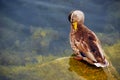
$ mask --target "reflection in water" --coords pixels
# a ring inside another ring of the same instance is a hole
[[[115,75],[116,71],[111,67],[113,66],[110,66],[106,68],[98,68],[92,65],[91,65],[84,61],[79,61],[75,60],[72,58],[70,58],[69,62],[70,68],[69,66],[69,70],[73,72],[73,71],[77,73],[78,75],[83,77],[88,80],[117,80],[116,73]],[[112,74],[113,73],[115,74]]]

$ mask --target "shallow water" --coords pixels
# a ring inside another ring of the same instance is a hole
[[[7,77],[8,76],[10,80],[27,80],[25,79],[34,80],[53,80],[51,79],[58,80],[119,80],[120,78],[117,73],[115,69],[114,69],[112,65],[106,68],[98,68],[83,61],[79,61],[72,59],[74,58],[66,57],[62,57],[64,58],[59,58],[55,60],[45,63],[40,65],[40,64],[29,66],[16,67],[12,67],[10,68],[11,70],[8,69],[10,72],[7,73]],[[5,70],[5,67],[0,67],[4,69],[2,70]],[[20,69],[17,69],[18,68]],[[16,76],[13,76],[14,75]],[[21,76],[23,77],[20,77]]]
[[[98,68],[85,62],[86,61],[78,61],[74,59],[71,57],[72,58],[68,57],[62,57],[64,58],[59,58],[55,60],[48,63],[43,64],[40,66],[39,66],[41,70],[41,71],[44,75],[43,76],[46,74],[46,77],[45,77],[40,76],[44,79],[43,80],[53,79],[54,77],[54,80],[119,80],[120,78],[118,73],[112,65],[111,62],[109,66],[110,67],[102,68]]]
[[[84,79],[91,80],[117,80],[119,75],[120,75],[120,63],[117,62],[120,60],[120,35],[119,20],[120,14],[119,16],[120,11],[119,2],[112,0],[105,0],[107,1],[101,0],[92,1],[88,0],[67,0],[69,1],[62,0],[58,1],[54,0],[14,0],[10,1],[6,0],[1,0],[0,3],[0,59],[0,78],[3,80],[22,80],[20,79],[27,80],[52,80],[54,77],[54,80],[86,80]],[[108,57],[111,64],[108,68],[97,68],[86,63],[87,62],[74,60],[71,58],[64,58],[62,57],[69,56],[73,53],[69,43],[69,38],[70,24],[67,17],[71,11],[77,9],[82,10],[85,14],[85,25],[87,26],[96,33],[102,43],[104,49]]]

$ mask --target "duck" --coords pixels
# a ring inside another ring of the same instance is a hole
[[[70,32],[69,36],[70,42],[71,47],[75,56],[73,57],[77,60],[83,60],[89,63],[90,64],[95,65],[97,67],[107,67],[109,64],[108,60],[106,59],[105,54],[102,48],[100,40],[98,38],[95,33],[86,26],[85,26],[84,22],[85,16],[83,12],[84,11],[78,10],[73,10],[75,11],[71,11],[68,16],[68,19],[70,23]]]

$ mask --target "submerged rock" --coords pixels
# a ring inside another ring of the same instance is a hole
[[[79,61],[72,59],[74,58],[64,57],[64,58],[60,58],[51,62],[50,62],[46,64],[44,64],[40,66],[39,67],[41,71],[42,74],[43,72],[43,75],[41,75],[42,79],[45,80],[118,80],[118,79],[117,75],[118,76],[116,71],[112,66],[111,64],[109,67],[103,68],[98,68],[95,66],[89,64],[83,61]]]
[[[118,80],[118,75],[116,71],[112,66],[110,63],[109,67],[103,68],[98,67],[91,65],[84,61],[79,61],[75,60],[72,58],[71,57],[69,62],[70,68],[68,68],[72,71],[76,72],[78,75],[83,77],[88,80]]]
[[[99,68],[95,66],[91,65],[84,61],[78,61],[74,59],[71,57],[62,57],[64,58],[59,58],[55,60],[42,64],[29,65],[25,66],[17,66],[5,67],[0,66],[0,70],[2,71],[0,74],[1,74],[7,78],[11,80],[120,80],[120,78],[119,78],[117,73],[113,66],[110,63],[110,66],[105,68]]]

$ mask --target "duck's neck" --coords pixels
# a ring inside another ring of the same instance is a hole
[[[80,30],[81,30],[85,28],[85,25],[81,23],[80,22],[77,26],[79,31]]]

